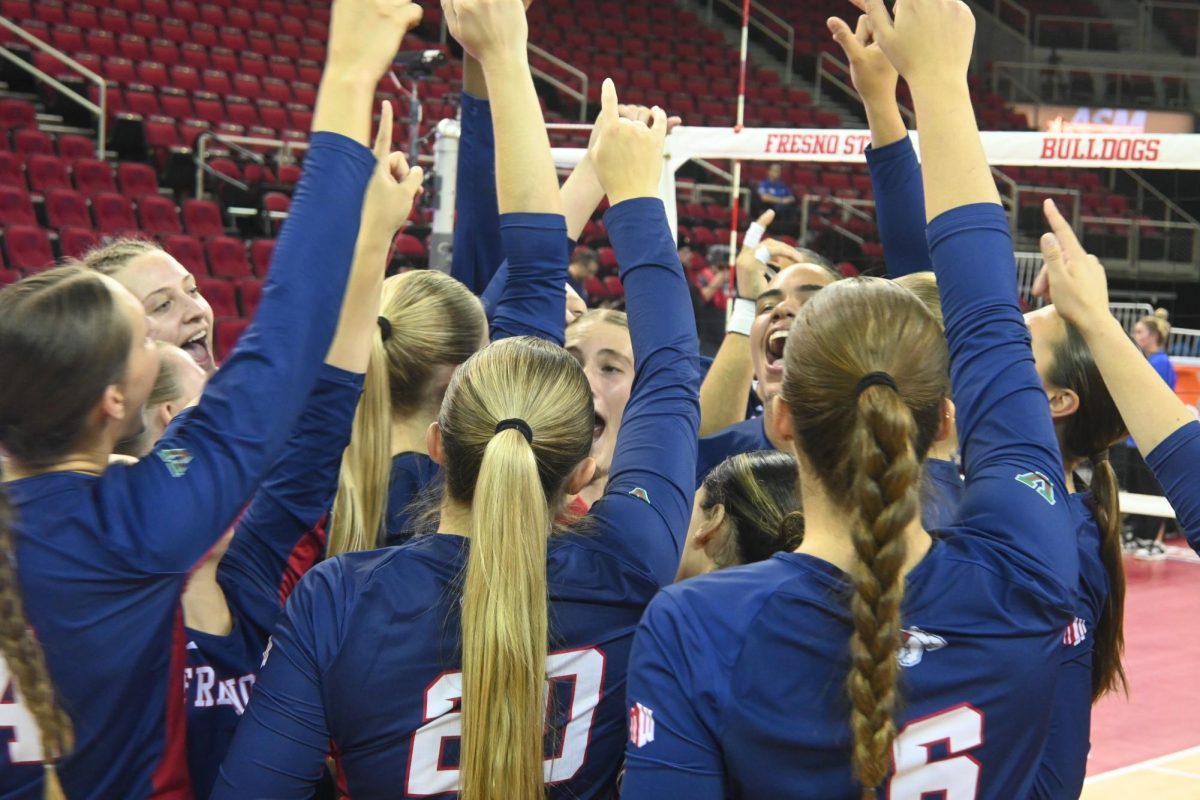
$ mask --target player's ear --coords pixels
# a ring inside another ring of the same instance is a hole
[[[940,442],[945,441],[953,435],[955,426],[956,416],[956,408],[952,400],[948,397],[943,400],[942,414],[941,412],[938,429],[935,435],[935,441]]]
[[[434,421],[427,430],[426,437],[426,445],[427,451],[432,461],[442,467],[444,467],[442,448],[442,442],[440,428],[438,422]]]
[[[724,504],[718,503],[705,511],[703,520],[695,535],[696,543],[702,547],[706,552],[713,546],[719,544],[724,535],[727,535],[725,523],[727,518],[727,514]]]
[[[588,457],[579,463],[567,478],[565,485],[565,493],[569,496],[576,495],[591,482],[595,475],[596,469],[596,462],[594,458]]]
[[[1052,420],[1058,420],[1071,416],[1079,410],[1080,404],[1079,395],[1072,389],[1054,389],[1048,392],[1048,396]]]
[[[794,434],[790,407],[781,394],[777,394],[769,401],[772,405],[772,415],[769,423],[772,428],[768,432],[769,437],[777,441],[791,442],[794,438]]]

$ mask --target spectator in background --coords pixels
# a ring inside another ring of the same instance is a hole
[[[597,253],[590,248],[581,246],[575,249],[568,266],[568,284],[584,302],[590,304],[590,299],[586,286],[588,280],[598,275],[600,263]]]
[[[767,178],[759,182],[755,189],[756,210],[760,213],[766,210],[775,210],[777,227],[791,232],[796,223],[796,198],[790,187],[782,181],[782,167],[778,164],[772,164],[768,170]]]
[[[697,258],[692,249],[690,241],[681,236],[678,243],[678,253],[689,281],[695,314],[701,355],[708,358],[714,357],[724,338],[727,301],[726,288],[729,276],[727,267],[713,268],[704,257]]]
[[[1168,312],[1164,309],[1157,309],[1154,314],[1143,317],[1134,326],[1133,339],[1164,382],[1174,391],[1176,384],[1176,374],[1165,348],[1169,333]],[[1126,550],[1134,552],[1136,558],[1143,560],[1160,560],[1166,557],[1162,542],[1165,531],[1165,519],[1130,515],[1127,520],[1128,537],[1125,544]],[[1122,445],[1113,448],[1123,469],[1118,473],[1126,490],[1138,494],[1163,495],[1162,489],[1139,453],[1134,441],[1131,437]]]

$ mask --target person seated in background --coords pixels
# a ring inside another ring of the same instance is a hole
[[[774,210],[780,227],[790,232],[796,222],[796,207],[797,199],[791,189],[782,179],[782,167],[778,164],[773,164],[768,168],[767,178],[758,182],[754,190],[756,206],[759,211]]]
[[[588,303],[590,299],[586,287],[586,283],[590,278],[594,278],[598,275],[600,263],[597,254],[593,249],[581,246],[575,249],[568,266],[568,284],[584,302]]]

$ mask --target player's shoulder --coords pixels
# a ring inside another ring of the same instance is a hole
[[[759,443],[766,442],[765,425],[763,417],[753,417],[733,424],[717,432],[702,438],[701,442],[721,443],[726,442],[743,442]]]

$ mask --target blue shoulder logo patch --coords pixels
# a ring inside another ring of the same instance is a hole
[[[1049,478],[1045,475],[1039,472],[1028,472],[1017,475],[1015,479],[1020,483],[1033,489],[1049,504],[1053,506],[1056,502],[1053,485]]]
[[[650,504],[650,500],[647,491],[640,486],[629,491],[628,494],[642,500],[648,504]]]
[[[185,475],[193,458],[191,452],[185,449],[175,448],[177,449],[167,449],[154,451],[167,468],[173,478],[179,478]]]

